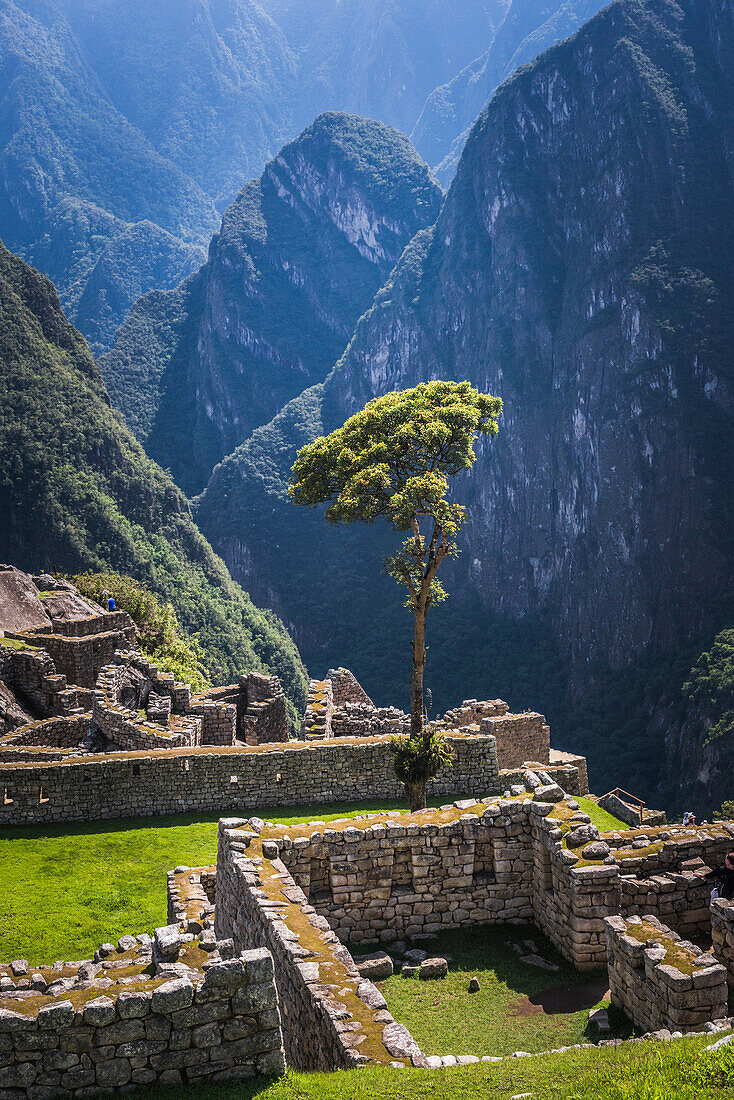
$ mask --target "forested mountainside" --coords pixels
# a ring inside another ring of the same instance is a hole
[[[214,466],[309,384],[322,381],[348,343],[356,323],[416,232],[435,222],[442,200],[441,190],[404,135],[382,124],[343,114],[325,114],[268,164],[260,179],[247,184],[225,213],[220,232],[213,240],[207,265],[175,292],[149,294],[138,303],[118,335],[114,348],[101,362],[111,397],[151,456],[172,472],[176,480],[188,493],[202,490]]]
[[[6,244],[54,280],[64,308],[98,355],[110,349],[115,333],[136,300],[148,291],[174,288],[201,265],[221,212],[281,148],[326,110],[349,111],[395,125],[410,133],[437,84],[442,90],[422,123],[421,139],[441,160],[495,85],[481,78],[472,97],[446,90],[464,69],[480,67],[502,24],[510,0],[470,0],[457,6],[438,0],[232,0],[5,0],[0,9],[0,227]],[[538,49],[576,26],[572,19],[551,19],[560,0],[533,0],[521,25],[525,43],[518,60],[531,58],[534,21],[543,26]],[[509,29],[512,55],[521,34]],[[451,156],[442,169],[444,181],[450,177]],[[465,105],[442,109],[454,97]],[[567,8],[589,0],[566,0]],[[501,73],[511,72],[511,57]]]
[[[732,577],[734,405],[732,257],[734,253],[734,10],[729,0],[619,0],[502,86],[471,134],[436,227],[417,235],[325,384],[303,394],[215,471],[195,514],[237,578],[289,619],[310,663],[327,666],[337,651],[380,699],[407,651],[408,625],[398,628],[400,595],[376,579],[380,533],[328,529],[318,513],[294,513],[284,496],[288,470],[300,443],[339,423],[373,395],[435,377],[466,378],[505,400],[500,437],[480,448],[478,464],[460,487],[471,516],[453,578],[459,627],[442,610],[434,615],[430,663],[439,686],[451,668],[456,692],[464,682],[482,696],[536,675],[539,701],[559,727],[559,739],[587,752],[598,777],[652,794],[665,783],[666,716],[704,643],[727,624]],[[537,621],[530,643],[512,624]]]
[[[547,48],[577,31],[581,25],[605,6],[608,0],[513,0],[488,49],[477,57],[450,81],[435,88],[428,98],[417,121],[410,132],[412,140],[421,154],[433,168],[440,182],[445,186],[449,185],[455,173],[462,150],[472,125],[500,84],[522,66],[530,62]]]
[[[168,476],[150,460],[111,408],[99,370],[84,340],[63,315],[56,292],[49,282],[0,244],[0,559],[27,569],[71,572],[115,570],[134,577],[173,605],[183,626],[199,639],[208,668],[218,682],[229,682],[245,668],[267,670],[281,676],[293,710],[305,703],[306,676],[299,654],[284,627],[271,613],[259,610],[231,577],[194,524],[187,501]]]

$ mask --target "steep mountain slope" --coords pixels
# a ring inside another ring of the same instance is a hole
[[[435,87],[454,77],[484,49],[490,45],[510,0],[464,0],[460,5],[438,0],[305,0],[263,0],[263,6],[285,32],[297,60],[299,79],[299,101],[296,107],[296,120],[305,126],[315,115],[326,110],[343,110],[384,121],[409,134],[427,98]]]
[[[68,572],[116,570],[136,578],[172,603],[183,626],[197,636],[212,674],[225,683],[245,667],[267,668],[281,676],[294,708],[305,700],[305,673],[297,650],[282,625],[269,613],[258,610],[235,583],[194,524],[186,500],[167,475],[150,461],[111,408],[97,367],[83,339],[64,318],[53,285],[0,244],[0,559],[40,571],[56,568]]]
[[[733,582],[734,513],[731,478],[734,444],[733,301],[734,211],[734,9],[729,0],[619,0],[501,87],[473,130],[436,228],[419,234],[361,322],[345,355],[322,387],[308,392],[216,470],[196,510],[199,521],[238,578],[262,592],[294,625],[306,653],[330,656],[332,606],[352,628],[351,650],[345,656],[360,675],[359,653],[369,654],[374,678],[389,676],[399,642],[384,622],[389,590],[352,584],[365,568],[376,571],[374,532],[344,534],[319,524],[319,515],[293,520],[283,495],[289,464],[300,442],[335,425],[375,394],[435,377],[466,378],[504,399],[505,413],[498,441],[481,449],[476,467],[460,484],[471,518],[453,578],[471,638],[483,620],[538,621],[550,630],[570,664],[571,711],[563,711],[559,689],[555,713],[576,745],[607,766],[605,779],[636,784],[649,794],[662,781],[664,728],[652,721],[658,704],[676,686],[664,680],[684,652],[725,624],[723,597]],[[519,642],[507,666],[523,676],[534,657]],[[494,690],[489,663],[482,691]],[[458,663],[450,646],[442,659]],[[473,666],[477,650],[462,653]]]
[[[137,294],[156,285],[173,285],[202,260],[200,244],[216,226],[214,206],[204,193],[171,163],[163,160],[132,125],[113,107],[81,53],[68,25],[51,0],[7,0],[0,9],[0,226],[7,243],[57,280],[66,310],[81,323],[96,346],[107,343]],[[110,281],[104,270],[110,267],[124,280],[125,260],[130,257],[124,238],[135,237],[134,279],[101,314],[83,302],[86,293],[104,296]]]
[[[118,335],[114,349],[101,362],[111,397],[152,457],[171,470],[178,483],[189,492],[202,489],[214,465],[307,385],[322,380],[345,347],[357,321],[415,233],[437,218],[442,192],[406,138],[384,125],[347,115],[328,114],[322,116],[270,163],[260,179],[248,184],[224,215],[221,230],[212,242],[208,265],[174,293],[151,295],[139,302]]]
[[[420,115],[411,132],[411,138],[421,154],[433,167],[441,183],[447,186],[454,176],[462,150],[472,125],[498,86],[521,66],[528,63],[550,46],[574,33],[587,20],[605,6],[608,0],[513,0],[502,23],[487,50],[475,59],[449,82],[435,88],[427,100]]]
[[[199,185],[221,208],[232,200],[246,179],[256,176],[293,130],[290,114],[296,87],[295,65],[283,34],[253,0],[122,0],[58,0],[86,57],[93,59],[95,71],[115,107],[142,132],[154,148]]]

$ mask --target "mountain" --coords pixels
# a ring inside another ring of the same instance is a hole
[[[321,381],[345,348],[356,323],[416,232],[437,219],[443,193],[405,137],[380,123],[341,114],[325,114],[277,155],[259,179],[247,184],[224,215],[220,232],[212,242],[206,267],[174,292],[150,294],[137,304],[101,365],[113,401],[152,457],[171,470],[178,484],[190,493],[203,489],[214,466],[310,383]]]
[[[53,285],[0,244],[0,559],[40,572],[55,569],[69,573],[118,571],[133,577],[172,604],[183,627],[199,639],[208,668],[219,682],[229,682],[245,668],[267,669],[281,677],[290,700],[292,713],[305,702],[306,676],[299,654],[283,626],[271,613],[258,610],[231,577],[194,524],[187,501],[166,474],[151,462],[111,408],[98,368],[82,336],[65,320]]]
[[[91,58],[95,72],[115,108],[142,133],[153,148],[199,186],[221,209],[235,197],[245,180],[257,175],[293,130],[290,114],[294,95],[298,93],[294,61],[284,35],[254,0],[97,0],[58,0],[85,57]]]
[[[212,0],[6,0],[0,7],[0,230],[8,246],[55,281],[65,310],[99,356],[111,347],[116,331],[138,298],[150,291],[173,289],[200,267],[221,214],[247,181],[257,177],[276,152],[326,110],[347,111],[412,131],[448,183],[467,129],[495,86],[518,63],[572,29],[595,5],[589,0],[468,0],[454,8],[441,0]]]
[[[519,68],[528,63],[550,46],[574,33],[585,22],[605,6],[607,0],[512,0],[506,15],[487,49],[477,57],[450,81],[436,87],[427,98],[420,115],[410,132],[412,140],[421,154],[433,167],[440,182],[447,186],[454,176],[462,150],[472,125],[487,104],[496,88]]]
[[[382,120],[409,135],[430,92],[459,73],[482,50],[489,46],[505,14],[509,0],[465,0],[460,4],[449,4],[441,0],[308,0],[263,0],[262,5],[284,32],[296,60],[299,82],[299,95],[295,119],[305,126],[315,115],[328,110],[344,111]]]
[[[665,785],[665,714],[706,642],[727,624],[733,569],[734,372],[732,366],[734,219],[734,9],[729,0],[618,0],[500,87],[472,131],[436,227],[419,233],[359,324],[348,349],[327,380],[292,403],[216,469],[196,508],[197,519],[238,578],[289,620],[309,662],[329,665],[335,648],[377,698],[407,662],[407,623],[400,627],[399,596],[376,573],[386,538],[376,530],[342,532],[323,524],[320,514],[291,509],[283,492],[298,445],[333,427],[374,395],[436,377],[464,379],[503,398],[505,411],[498,440],[480,447],[477,465],[459,484],[469,511],[463,554],[447,577],[458,621],[452,626],[448,604],[433,615],[430,665],[438,686],[454,675],[454,693],[495,694],[530,678],[538,688],[533,703],[546,708],[563,740],[586,752],[602,781],[653,796]]]

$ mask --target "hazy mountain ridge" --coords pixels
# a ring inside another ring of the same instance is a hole
[[[0,230],[10,247],[55,280],[65,309],[99,354],[110,348],[116,330],[140,295],[154,289],[171,289],[201,264],[222,210],[280,149],[325,110],[347,111],[391,123],[409,134],[423,111],[420,140],[441,159],[472,118],[457,109],[455,121],[431,122],[423,107],[438,84],[442,90],[507,34],[503,20],[510,0],[470,0],[458,9],[440,0],[326,0],[268,0],[261,6],[253,0],[26,0],[7,0],[0,12]],[[536,0],[532,0],[525,33],[533,31]],[[544,2],[553,8],[560,0],[543,0],[537,19],[546,19]],[[481,92],[470,101],[477,111],[485,104]],[[441,169],[444,182],[450,178],[450,156]],[[567,8],[594,1],[565,0]]]

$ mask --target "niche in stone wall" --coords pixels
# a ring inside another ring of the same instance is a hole
[[[553,884],[552,865],[550,853],[546,847],[542,845],[540,847],[540,854],[539,875],[541,888],[551,895],[553,892]]]
[[[473,883],[479,885],[496,882],[496,873],[494,859],[494,845],[492,840],[488,838],[478,838],[475,843],[473,871]]]
[[[414,892],[412,849],[411,844],[396,844],[393,856],[391,890],[392,894],[408,894]]]
[[[329,855],[313,856],[310,861],[309,901],[314,904],[333,900],[331,885]]]

